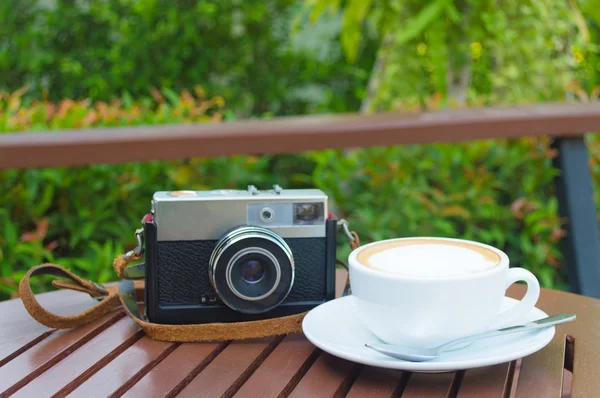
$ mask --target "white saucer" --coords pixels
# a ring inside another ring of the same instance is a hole
[[[555,327],[511,334],[506,336],[481,340],[461,349],[442,353],[438,359],[426,362],[410,362],[392,358],[374,351],[364,346],[367,341],[380,341],[373,335],[356,315],[353,296],[346,296],[320,305],[309,312],[303,320],[303,332],[314,345],[333,355],[355,362],[378,367],[419,372],[443,372],[487,366],[511,361],[531,354],[545,347],[554,337]],[[522,321],[538,320],[548,315],[535,307]],[[502,308],[510,308],[516,300],[505,297]]]

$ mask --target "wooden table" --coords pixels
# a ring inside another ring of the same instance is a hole
[[[277,397],[282,396],[303,397],[385,397],[392,396],[413,397],[558,397],[570,394],[575,397],[600,397],[600,300],[567,293],[543,289],[538,307],[548,313],[573,312],[577,314],[577,322],[558,326],[554,340],[544,350],[517,361],[473,370],[439,374],[423,374],[384,370],[349,362],[320,351],[299,334],[261,340],[195,344],[178,344],[154,341],[145,336],[120,309],[90,324],[74,330],[50,330],[31,319],[19,299],[0,303],[0,386],[1,396],[35,397],[70,394],[83,397],[125,396],[132,397],[176,396],[187,397]],[[59,291],[39,295],[39,301],[61,315],[78,312],[94,303],[87,295],[69,291]],[[524,292],[522,286],[513,286],[508,294],[518,298]],[[337,280],[344,281],[346,276],[339,274]]]

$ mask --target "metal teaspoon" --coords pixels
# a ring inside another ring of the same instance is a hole
[[[479,334],[456,339],[436,347],[430,348],[416,348],[397,345],[390,345],[383,343],[366,343],[365,346],[386,355],[399,359],[414,362],[420,362],[432,360],[438,357],[442,352],[455,345],[482,339],[500,336],[535,329],[543,328],[572,321],[577,317],[573,314],[563,313],[560,314],[525,323],[526,324],[512,326]]]

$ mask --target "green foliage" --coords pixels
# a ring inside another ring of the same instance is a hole
[[[111,266],[113,258],[136,245],[132,232],[139,225],[141,217],[149,211],[149,201],[156,190],[227,188],[244,188],[249,184],[267,186],[277,182],[289,186],[309,186],[311,180],[306,178],[314,166],[309,158],[287,156],[273,157],[236,156],[226,158],[196,159],[82,167],[67,167],[1,171],[0,176],[0,287],[0,300],[15,294],[19,280],[30,267],[45,262],[55,262],[70,268],[83,277],[102,282],[116,279]],[[197,86],[194,95],[186,91],[177,93],[167,90],[153,92],[154,97],[137,100],[130,98],[109,103],[65,100],[58,103],[35,101],[30,106],[22,106],[22,93],[0,94],[0,131],[40,130],[106,126],[115,126],[220,121],[223,113],[223,101],[221,97],[204,98],[204,91]],[[50,285],[37,283],[38,292]]]
[[[548,139],[522,139],[510,141],[498,140],[456,144],[415,145],[406,147],[393,147],[362,149],[350,152],[335,150],[312,154],[317,164],[313,176],[316,183],[329,193],[339,208],[340,215],[349,220],[364,242],[404,236],[435,236],[458,237],[484,242],[506,250],[514,265],[526,267],[536,273],[545,287],[564,288],[564,280],[559,271],[561,253],[557,243],[564,233],[560,226],[552,182],[555,171],[551,166],[552,151]]]
[[[380,39],[381,43],[362,109],[367,111],[386,110],[418,111],[443,108],[562,100],[566,97],[588,102],[598,100],[600,68],[600,20],[596,1],[492,0],[438,0],[427,2],[412,0],[372,0],[357,12],[353,1],[313,0],[305,2],[315,20],[328,13],[339,13],[354,23],[344,25],[342,32],[348,39],[342,46],[349,60],[357,59],[365,40]],[[392,236],[431,235],[460,236],[490,243],[506,249],[513,261],[533,270],[546,287],[564,287],[564,279],[558,268],[561,257],[557,244],[565,232],[560,228],[551,180],[555,172],[549,163],[553,154],[545,140],[519,140],[510,142],[493,141],[464,144],[365,149],[352,152],[332,151],[317,156],[319,181],[323,187],[335,186],[333,197],[340,202],[360,232],[371,240]],[[590,136],[594,178],[598,181],[597,137]]]
[[[357,55],[357,43],[360,39],[360,28],[368,10],[373,0],[349,0],[343,20],[341,39],[341,43],[350,62],[355,62]]]
[[[506,251],[514,264],[533,270],[546,287],[565,288],[565,279],[560,270],[562,258],[558,243],[563,236],[552,181],[555,171],[550,164],[555,152],[549,148],[549,138],[528,139],[361,149],[349,151],[331,150],[281,156],[243,156],[76,167],[4,171],[0,173],[0,297],[5,298],[15,293],[18,282],[27,269],[42,262],[55,262],[69,267],[86,278],[104,282],[116,279],[111,267],[112,258],[134,246],[133,231],[149,208],[149,201],[154,191],[180,189],[244,188],[248,183],[263,187],[276,183],[289,187],[320,187],[329,194],[334,213],[349,220],[364,242],[401,236],[445,236],[472,239],[500,247]],[[157,123],[214,122],[222,119],[223,103],[219,97],[206,98],[198,86],[194,93],[154,92],[154,98],[121,100],[110,103],[64,100],[58,103],[38,101],[24,107],[19,94],[3,95],[0,101],[0,130],[30,130]],[[598,188],[600,181],[600,139],[590,135],[591,168]],[[348,256],[348,246],[340,240],[339,259]],[[35,289],[42,290],[49,286],[41,282]],[[598,189],[595,196],[600,204],[600,193]]]
[[[455,20],[459,18],[456,13],[456,10],[450,1],[446,0],[436,0],[423,7],[423,9],[412,19],[408,21],[403,29],[396,33],[396,45],[400,46],[415,38],[419,35],[432,24],[441,17],[444,11],[449,11]]]
[[[596,102],[600,93],[600,18],[596,1],[492,0],[306,0],[306,8],[291,0],[204,2],[200,1],[134,0],[8,0],[0,2],[0,89],[14,94],[0,93],[0,132],[171,123],[212,122],[239,117],[349,111],[362,110],[416,110],[567,99]],[[545,287],[564,288],[559,242],[563,235],[552,184],[551,150],[546,138],[455,144],[323,151],[283,156],[247,156],[31,170],[0,171],[0,299],[15,293],[18,280],[29,267],[47,261],[62,263],[87,278],[104,282],[115,278],[110,266],[113,257],[134,246],[133,232],[156,190],[230,188],[278,183],[287,187],[319,186],[329,194],[337,214],[350,220],[365,242],[399,236],[435,235],[474,239],[504,248],[514,264],[533,270]],[[588,138],[596,200],[600,204],[600,138],[592,134]],[[223,97],[207,98],[199,85]],[[340,242],[340,259],[348,255],[348,248]],[[37,289],[48,287],[42,280]]]
[[[0,5],[0,90],[13,91],[25,85],[29,87],[28,96],[39,98],[46,89],[50,99],[56,101],[66,98],[89,98],[95,101],[130,95],[134,97],[146,96],[150,87],[164,87],[178,91],[200,84],[211,92],[220,93],[238,116],[272,114],[294,114],[319,111],[326,109],[345,111],[358,106],[360,91],[355,90],[366,78],[364,71],[370,68],[372,57],[366,57],[357,66],[346,63],[340,51],[329,51],[326,57],[319,55],[323,47],[335,42],[340,29],[325,20],[316,27],[303,25],[301,31],[305,39],[301,46],[291,38],[291,20],[296,8],[295,0],[274,0],[255,2],[225,0],[216,2],[155,0],[71,0],[41,1],[3,0]]]
[[[424,3],[416,0],[375,0],[367,3],[368,9],[357,12],[352,1],[346,2],[337,10],[354,23],[343,26],[342,44],[348,59],[353,60],[365,39],[370,39],[374,32],[384,43],[379,49],[379,65],[370,79],[377,85],[370,91],[369,110],[394,109],[411,102],[426,108],[426,100],[437,94],[444,105],[469,105],[530,102],[562,99],[567,85],[575,79],[586,82],[586,89],[590,90],[596,85],[600,69],[598,40],[599,22],[597,2],[585,0],[578,1],[511,0],[500,3],[496,0],[437,0]],[[313,10],[315,19],[326,11],[321,4],[340,3],[328,0],[306,2]],[[360,29],[370,25],[372,29]]]

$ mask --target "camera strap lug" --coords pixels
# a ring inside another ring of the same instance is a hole
[[[144,252],[144,238],[143,234],[144,230],[142,227],[135,230],[135,235],[137,242],[137,246],[131,250],[114,260],[113,266],[118,275],[121,279],[143,279],[145,276],[145,264],[143,263],[130,266],[126,266],[132,261],[135,261],[141,259]],[[141,221],[143,222],[146,217]]]
[[[338,227],[342,227],[345,234],[348,240],[349,244],[353,250],[359,247],[360,245],[360,240],[358,236],[355,231],[350,231],[348,221],[344,219],[341,219],[337,221],[337,223]]]
[[[350,230],[348,221],[344,219],[337,220],[337,226],[342,228],[348,240],[349,245],[353,250],[357,249],[360,245],[360,240],[356,232]],[[351,289],[349,281],[349,276],[348,274],[346,281],[345,287],[342,296],[346,296],[351,294]],[[348,265],[342,261],[338,259],[337,263],[343,266],[346,270],[350,270],[349,269]]]
[[[137,242],[137,246],[133,249],[123,255],[123,260],[137,259],[141,258],[141,257],[144,252],[144,247],[143,228],[140,228],[135,230],[135,235]]]

